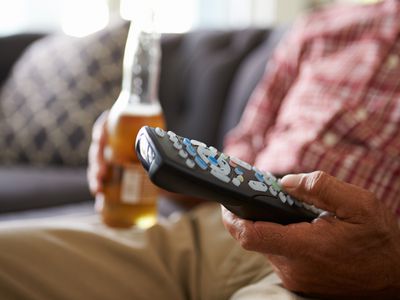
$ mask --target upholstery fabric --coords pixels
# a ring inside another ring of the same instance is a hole
[[[112,105],[118,95],[120,88],[123,52],[128,28],[127,23],[119,23],[86,38],[74,38],[58,34],[46,37],[33,44],[22,56],[15,65],[8,80],[3,85],[0,96],[0,149],[0,162],[9,164],[24,163],[40,165],[85,165],[90,139],[92,124],[101,112]]]

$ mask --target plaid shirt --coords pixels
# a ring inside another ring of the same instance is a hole
[[[238,126],[226,136],[225,151],[250,162],[263,169],[278,174],[305,172],[322,170],[343,180],[370,190],[400,217],[400,0],[387,0],[377,4],[349,7],[339,6],[317,12],[299,20],[277,49],[273,58],[268,64],[264,77],[254,92]]]

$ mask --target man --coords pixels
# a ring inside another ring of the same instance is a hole
[[[397,299],[400,294],[400,230],[395,214],[399,215],[400,139],[397,128],[400,121],[400,66],[395,57],[400,51],[400,2],[395,0],[388,0],[376,5],[324,10],[302,20],[278,49],[262,81],[255,92],[239,125],[227,138],[225,151],[278,174],[324,170],[349,183],[345,183],[322,172],[284,176],[282,186],[295,197],[330,212],[311,223],[302,223],[285,226],[264,222],[252,222],[240,219],[223,209],[223,219],[226,227],[244,248],[255,252],[244,251],[225,233],[219,219],[219,207],[214,205],[201,206],[177,220],[172,220],[143,231],[138,229],[116,232],[98,225],[87,225],[76,228],[55,225],[29,229],[17,226],[0,229],[0,289],[6,298],[43,299],[82,298],[193,299],[299,299],[303,297],[340,298],[370,298]],[[96,142],[105,142],[101,121],[95,131],[89,176],[92,188],[98,191],[103,161],[96,161]]]

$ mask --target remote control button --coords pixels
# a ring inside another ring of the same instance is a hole
[[[311,205],[307,204],[308,203],[303,202],[303,207],[308,210],[311,210]]]
[[[275,181],[273,178],[268,175],[264,176],[264,178],[265,182],[269,185],[272,185]]]
[[[197,146],[201,146],[205,148],[207,148],[207,145],[205,143],[192,139],[191,142],[191,144]]]
[[[213,153],[213,156],[216,156],[218,153],[218,151],[215,147],[211,146],[207,148]]]
[[[169,140],[174,143],[180,142],[179,141],[176,135],[174,136],[175,135],[170,135]]]
[[[188,157],[188,153],[182,149],[181,149],[178,154],[179,154],[179,156],[185,159]]]
[[[197,154],[197,153],[193,146],[190,144],[191,145],[186,145],[186,151],[192,156],[196,156]]]
[[[268,190],[268,186],[264,183],[263,182],[250,180],[248,183],[249,187],[254,190],[257,191],[266,192]]]
[[[190,145],[191,145],[191,143],[189,139],[188,138],[184,138],[183,140],[183,144],[187,146]]]
[[[321,213],[319,212],[320,210],[313,205],[311,205],[310,208],[313,213],[317,214]]]
[[[230,182],[230,178],[227,176],[218,171],[219,170],[212,169],[210,173],[218,179],[224,182],[228,183]]]
[[[276,181],[272,181],[271,185],[272,185],[275,190],[279,192],[281,191],[281,187]]]
[[[155,133],[160,137],[161,137],[161,138],[165,136],[165,131],[162,129],[158,127],[155,129]]]
[[[186,165],[190,168],[194,168],[195,164],[195,162],[193,160],[189,159],[186,160]]]
[[[243,161],[238,158],[234,157],[230,157],[230,160],[234,163],[248,170],[251,170],[252,168],[252,166],[246,162]]]
[[[274,196],[277,196],[278,192],[272,187],[274,186],[270,186],[269,188],[269,192]]]
[[[225,157],[221,155],[217,160],[218,164],[217,166],[211,165],[211,168],[216,170],[216,171],[220,172],[225,175],[229,175],[231,171],[231,168],[227,162],[224,158]]]
[[[256,177],[258,181],[263,182],[264,182],[264,177],[261,173],[257,173],[256,171],[255,176]]]
[[[209,162],[213,165],[218,165],[218,163],[217,159],[213,156],[209,156],[208,158]]]
[[[209,157],[213,155],[212,154],[211,151],[207,148],[201,145],[197,147],[197,152],[201,159],[207,163],[209,163]]]
[[[291,207],[294,203],[294,201],[291,197],[291,196],[288,195],[287,198],[287,202]]]
[[[195,159],[196,164],[201,168],[201,169],[206,170],[208,166],[207,163],[198,156],[196,156]]]
[[[286,203],[287,199],[287,197],[283,194],[285,193],[279,192],[278,197],[279,195],[280,200],[284,203]]]
[[[178,141],[174,143],[173,146],[175,149],[180,150],[182,149],[182,143],[181,145]]]
[[[256,167],[254,166],[253,165],[252,170],[258,173],[262,173],[263,172]]]
[[[241,183],[241,182],[237,177],[233,179],[232,182],[234,185],[239,187]]]
[[[237,166],[234,170],[237,175],[243,175],[244,173],[244,171],[238,167]]]
[[[294,200],[294,204],[299,207],[303,207],[302,202],[292,198]]]
[[[239,175],[236,177],[240,182],[244,182],[244,177],[241,175]]]
[[[176,135],[174,132],[170,131],[169,131],[167,132],[168,136],[172,137],[170,136],[176,136]]]

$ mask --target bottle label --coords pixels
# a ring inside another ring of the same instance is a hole
[[[146,172],[140,164],[136,164],[134,165],[124,166],[122,177],[121,194],[121,201],[125,203],[132,204],[148,204],[155,203],[158,195],[158,190],[150,181]]]

